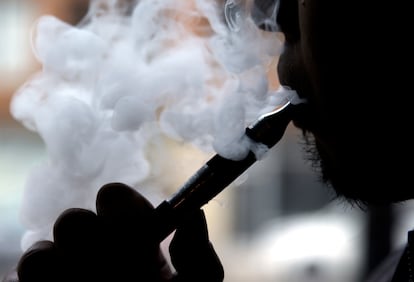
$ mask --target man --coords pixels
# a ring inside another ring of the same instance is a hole
[[[409,142],[411,125],[409,103],[403,100],[411,93],[408,74],[411,51],[409,40],[411,29],[408,4],[359,1],[305,0],[280,0],[276,23],[285,36],[285,48],[277,66],[281,84],[295,89],[301,97],[308,101],[304,110],[294,118],[294,124],[303,131],[309,156],[323,181],[334,189],[339,197],[360,206],[370,205],[379,206],[407,201],[414,197],[414,191],[409,170],[413,147]],[[109,184],[102,188],[97,199],[97,214],[82,210],[68,210],[57,220],[54,230],[54,242],[40,242],[22,256],[17,271],[20,281],[210,281],[223,281],[223,269],[209,241],[206,227],[202,212],[178,228],[170,248],[173,263],[177,271],[174,275],[167,268],[164,259],[160,256],[157,243],[151,236],[151,205],[133,190],[121,184]],[[394,276],[394,281],[409,281],[408,260],[404,254],[395,276],[395,263],[379,278],[384,279]],[[266,13],[273,11],[274,1],[256,0],[257,8]]]

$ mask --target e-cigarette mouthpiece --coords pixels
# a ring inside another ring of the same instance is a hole
[[[159,236],[160,242],[176,229],[181,220],[188,214],[200,208],[211,200],[258,160],[256,154],[251,150],[244,159],[236,161],[227,159],[217,154],[204,164],[171,198],[164,201],[155,209],[156,217],[159,224],[159,230],[157,230]],[[297,106],[288,101],[283,105],[273,111],[262,116],[253,124],[247,128],[245,134],[249,138],[254,142],[271,148],[280,141],[290,121],[291,121]]]

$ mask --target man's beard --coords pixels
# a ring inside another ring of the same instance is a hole
[[[393,155],[394,151],[385,156],[385,152],[378,158],[378,152],[363,146],[356,147],[355,143],[347,147],[345,142],[335,148],[337,153],[334,160],[326,151],[325,147],[319,143],[310,132],[305,130],[303,133],[303,150],[305,154],[305,160],[309,162],[313,171],[317,174],[319,181],[328,187],[335,200],[345,201],[352,205],[364,209],[368,206],[403,202],[414,198],[414,193],[410,183],[407,183],[407,176],[410,177],[409,165],[399,162],[401,153]]]
[[[362,199],[355,190],[353,192],[353,186],[348,186],[340,182],[339,178],[336,177],[337,174],[334,169],[326,154],[323,153],[324,151],[320,149],[314,137],[310,132],[303,130],[302,133],[303,140],[302,149],[304,153],[305,162],[309,163],[312,170],[316,175],[319,182],[323,184],[327,188],[327,192],[331,195],[332,199],[350,204],[352,206],[356,206],[363,209],[368,205],[368,201]]]

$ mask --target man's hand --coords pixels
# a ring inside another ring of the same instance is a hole
[[[14,273],[3,281],[10,282],[16,281],[23,282],[106,282],[127,282],[132,281],[141,282],[163,282],[167,281],[192,282],[198,281],[213,282],[223,282],[224,272],[222,266],[209,240],[205,218],[201,210],[190,217],[177,229],[170,245],[171,260],[177,272],[173,273],[168,264],[153,233],[155,229],[154,222],[154,207],[140,194],[128,186],[118,183],[114,183],[103,186],[98,194],[96,202],[97,213],[83,209],[69,209],[63,212],[56,221],[53,230],[54,241],[39,241],[23,254],[17,266],[17,279]]]

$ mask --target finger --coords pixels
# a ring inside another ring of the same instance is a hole
[[[103,186],[98,193],[96,203],[98,217],[100,218],[103,223],[105,229],[106,247],[106,251],[118,259],[109,267],[123,269],[123,278],[117,276],[117,282],[137,274],[137,267],[139,267],[139,276],[146,281],[160,281],[161,277],[170,276],[171,272],[165,258],[161,252],[159,246],[158,237],[154,236],[155,225],[154,218],[154,207],[147,199],[134,189],[122,183],[112,183]]]
[[[54,225],[53,230],[54,241],[58,249],[69,253],[76,253],[80,251],[83,253],[91,248],[95,249],[96,242],[99,238],[100,228],[98,219],[95,213],[89,210],[77,208],[72,208],[66,210],[59,216]]]
[[[110,217],[116,216],[121,217],[128,216],[128,217],[132,215],[136,217],[140,217],[145,218],[154,208],[152,204],[142,195],[132,188],[124,184],[120,183],[110,183],[103,186],[99,191],[97,197],[96,204],[97,214],[101,216],[105,216]]]
[[[20,282],[35,282],[39,281],[46,282],[51,282],[60,281],[56,278],[58,278],[59,269],[60,265],[59,260],[54,243],[50,241],[39,241],[32,245],[22,256],[19,261],[17,268],[17,275]]]
[[[190,217],[178,227],[170,245],[170,251],[172,263],[178,273],[178,281],[182,282],[187,281],[196,281],[221,282],[224,278],[224,272],[223,267],[209,239],[207,225],[204,213],[201,209]]]
[[[110,230],[115,231],[111,235],[116,237],[121,234],[125,237],[125,241],[130,242],[143,241],[152,242],[154,246],[158,246],[158,242],[154,241],[152,233],[154,229],[154,207],[147,199],[131,187],[121,183],[111,183],[103,186],[99,191],[97,196],[96,205],[98,217],[100,217]]]
[[[60,258],[61,264],[61,277],[65,277],[68,281],[89,281],[92,279],[98,279],[100,271],[99,270],[104,255],[103,244],[101,238],[102,229],[96,214],[89,210],[77,208],[66,209],[59,217],[54,224],[53,233],[56,250]]]

